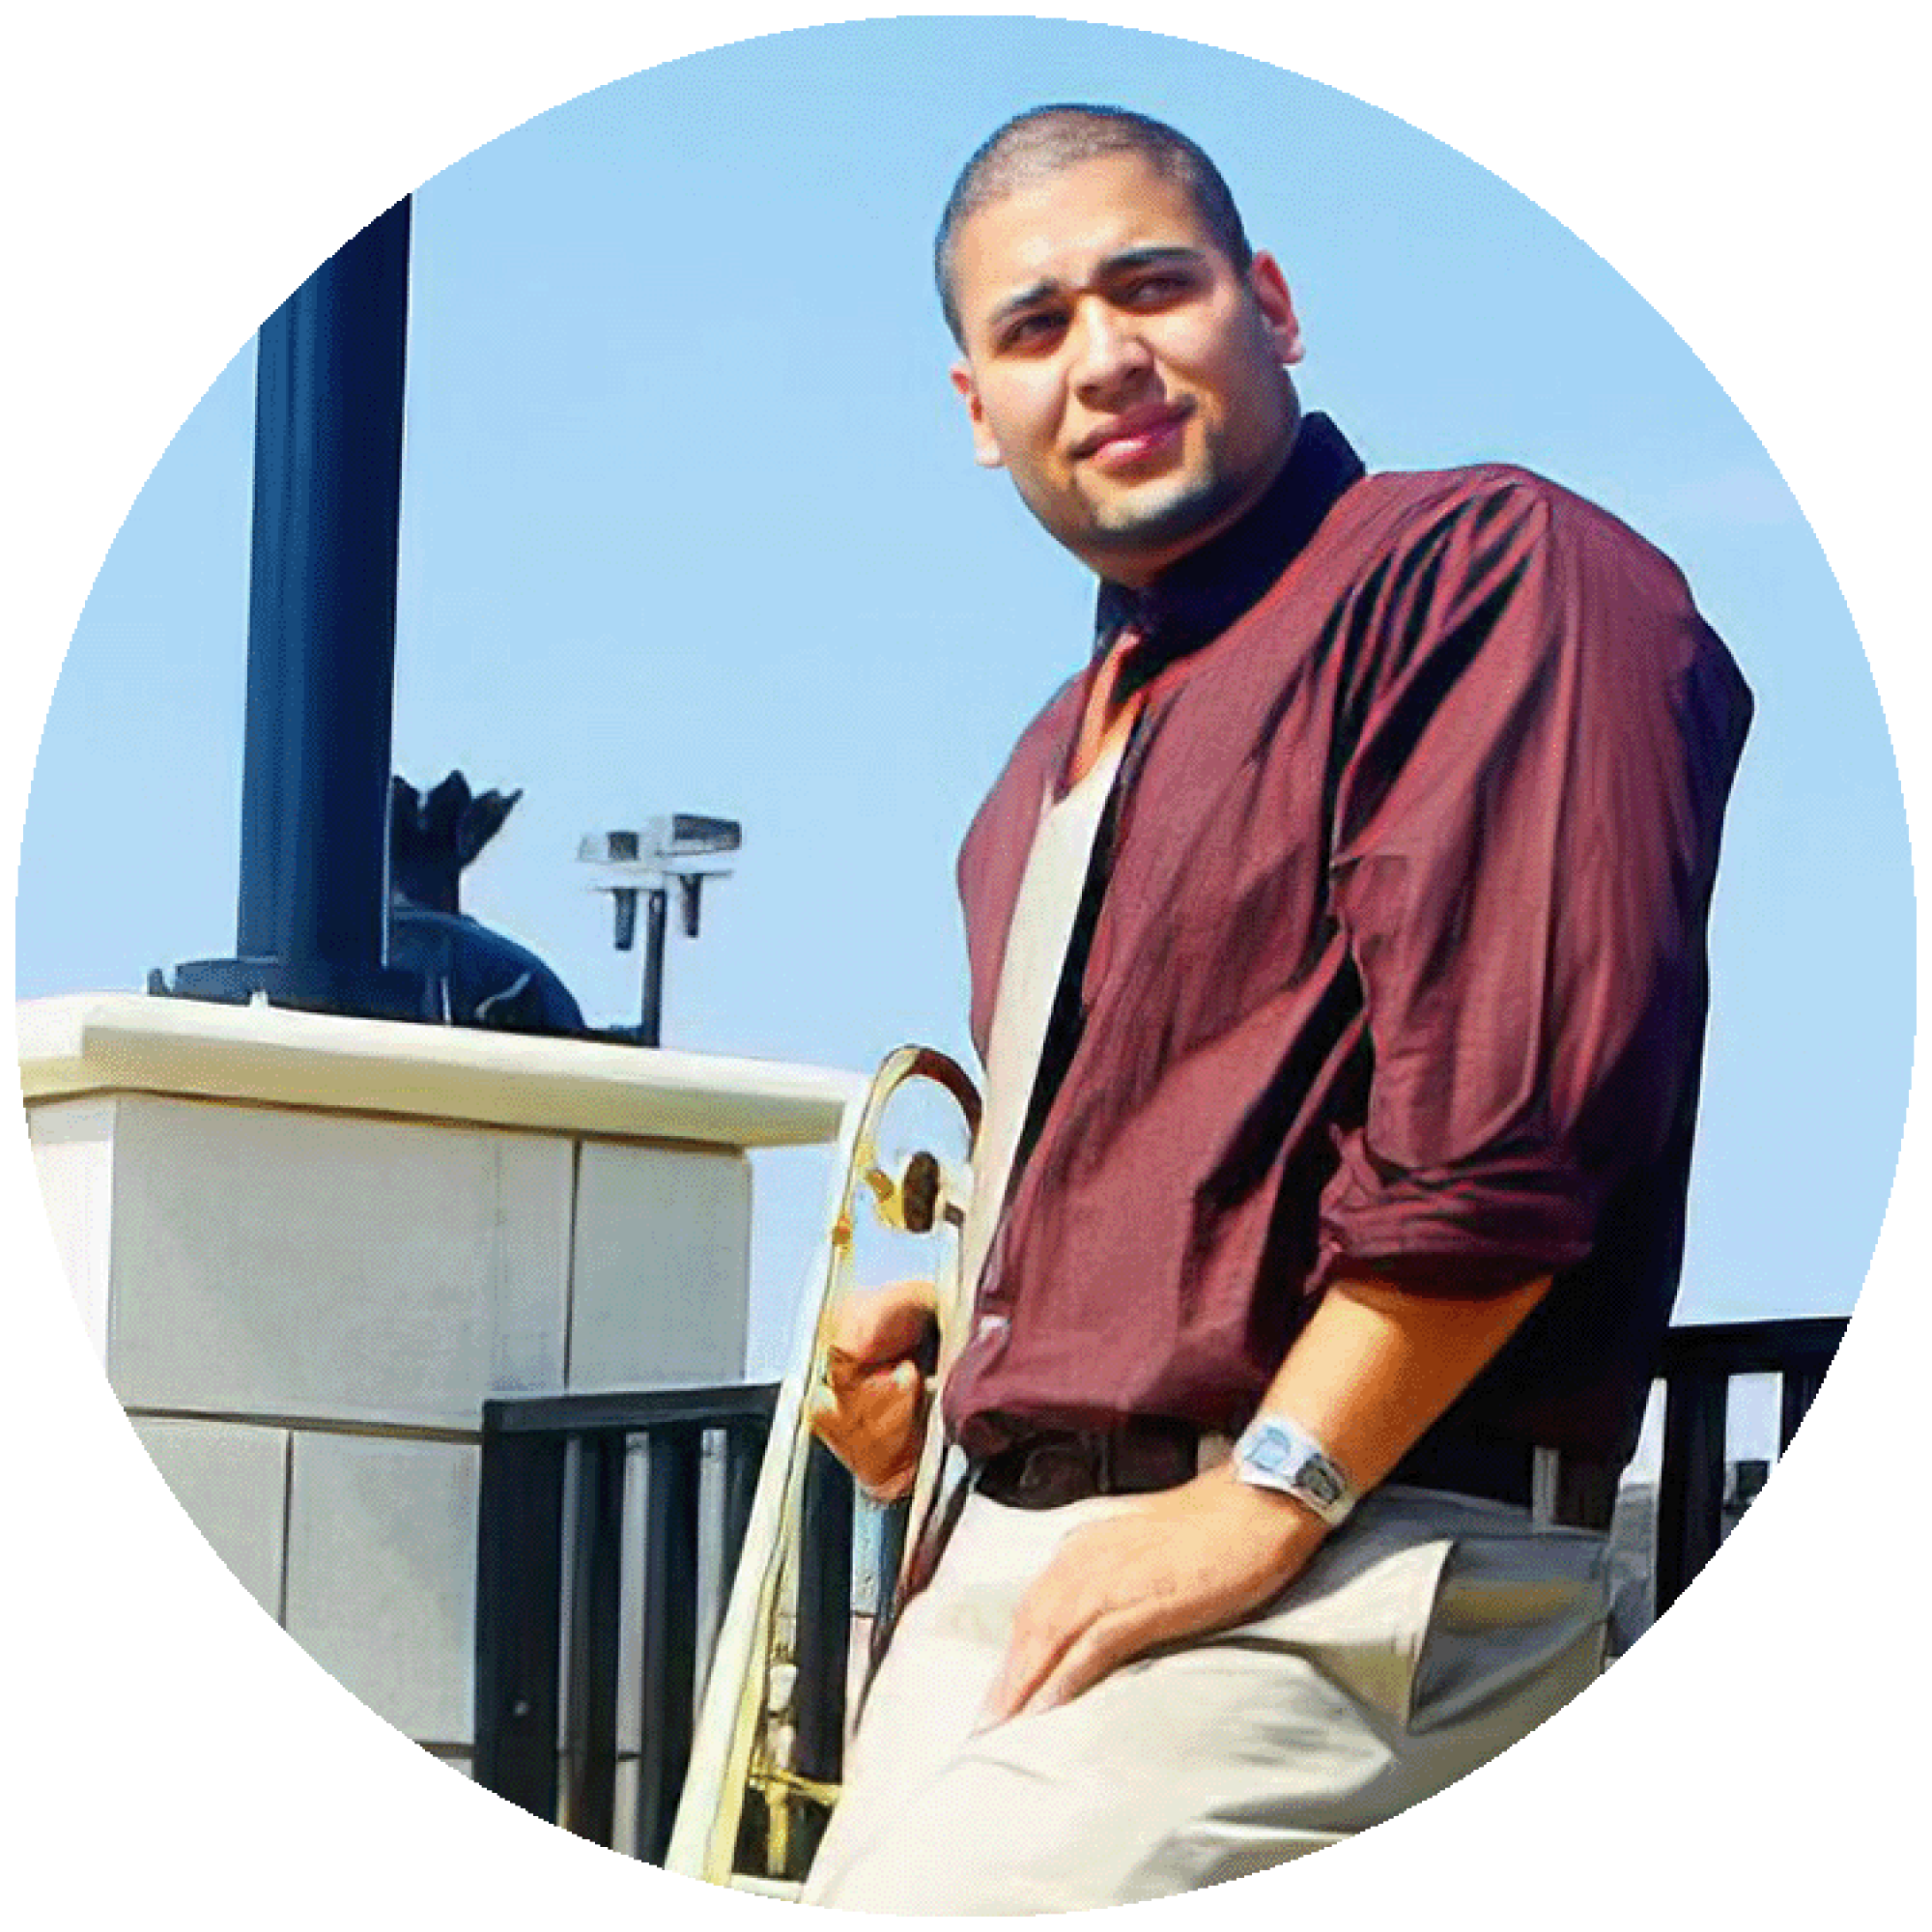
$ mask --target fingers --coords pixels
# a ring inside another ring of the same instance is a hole
[[[813,1431],[844,1462],[864,1489],[877,1500],[893,1500],[909,1491],[916,1473],[923,1435],[925,1376],[914,1356],[934,1327],[935,1288],[929,1280],[907,1280],[847,1293],[835,1308],[822,1385],[813,1392],[810,1420]]]
[[[830,1339],[834,1358],[868,1369],[918,1353],[935,1324],[936,1292],[932,1281],[914,1279],[887,1284],[875,1289],[850,1291],[842,1296],[834,1312]]]
[[[1159,1609],[1146,1604],[1104,1609],[1089,1605],[1064,1618],[1018,1626],[1000,1677],[982,1708],[977,1728],[982,1730],[1013,1718],[1040,1713],[1070,1701],[1167,1634]]]
[[[894,1500],[909,1488],[916,1472],[922,1441],[924,1390],[923,1374],[914,1362],[902,1361],[871,1371],[833,1366],[826,1383],[813,1392],[810,1414],[812,1431],[837,1454],[869,1494],[880,1500]]]
[[[1069,1561],[1065,1543],[1021,1603],[1007,1643],[1007,1658],[979,1716],[980,1731],[1033,1710],[1046,1710],[1075,1694],[1104,1671],[1094,1671],[1094,1679],[1085,1679],[1103,1644],[1107,1606],[1085,1569]]]
[[[1002,1667],[981,1710],[979,1728],[1054,1708],[1076,1698],[1121,1665],[1172,1639],[1227,1626],[1292,1580],[1319,1544],[1322,1525],[1297,1507],[1225,1481],[1202,1478],[1069,1531],[1018,1606]]]
[[[1019,1605],[1002,1669],[980,1714],[980,1728],[1065,1704],[1154,1645],[1224,1622],[1240,1586],[1229,1581],[1225,1550],[1219,1563],[1204,1563],[1199,1547],[1204,1530],[1198,1510],[1159,1498],[1069,1533]]]

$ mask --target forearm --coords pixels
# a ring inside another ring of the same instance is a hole
[[[1224,1463],[1181,1487],[1138,1499],[1134,1508],[1072,1531],[1022,1602],[1005,1662],[986,1704],[987,1723],[1065,1702],[1120,1663],[1154,1645],[1235,1622],[1287,1586],[1313,1557],[1327,1532],[1321,1519],[1291,1495],[1241,1482]],[[1542,1278],[1501,1295],[1478,1300],[1423,1296],[1377,1282],[1349,1282],[1332,1287],[1280,1365],[1261,1407],[1291,1416],[1318,1438],[1360,1490],[1377,1484],[1495,1354],[1548,1288]]]
[[[1261,1405],[1262,1411],[1289,1415],[1316,1437],[1360,1491],[1377,1485],[1497,1353],[1549,1289],[1545,1275],[1498,1295],[1478,1298],[1421,1295],[1379,1281],[1350,1280],[1332,1285],[1287,1353]]]

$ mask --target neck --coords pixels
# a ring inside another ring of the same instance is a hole
[[[1259,480],[1236,499],[1167,551],[1129,559],[1085,558],[1100,579],[1130,590],[1150,589],[1245,518],[1273,489],[1292,458],[1300,432],[1301,418],[1298,403],[1291,387],[1283,435],[1273,460],[1261,473]]]
[[[1331,505],[1363,474],[1361,463],[1332,424],[1318,414],[1298,423],[1287,455],[1266,485],[1237,516],[1141,585],[1114,578],[1102,581],[1096,605],[1096,642],[1103,645],[1130,623],[1161,662],[1185,653],[1215,637],[1264,594],[1323,521]]]

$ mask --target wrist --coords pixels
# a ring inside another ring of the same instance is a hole
[[[1318,1438],[1295,1418],[1284,1412],[1265,1409],[1255,1417],[1235,1446],[1230,1466],[1237,1483],[1292,1500],[1327,1529],[1339,1528],[1353,1509],[1360,1493],[1356,1485]]]
[[[1241,1481],[1233,1463],[1225,1463],[1197,1479],[1198,1484],[1214,1488],[1219,1508],[1235,1517],[1237,1534],[1267,1556],[1269,1567],[1278,1572],[1282,1581],[1288,1580],[1326,1539],[1329,1526],[1295,1496]]]

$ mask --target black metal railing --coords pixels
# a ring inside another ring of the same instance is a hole
[[[491,1401],[483,1414],[476,1608],[474,1775],[483,1786],[579,1834],[657,1863],[666,1857],[712,1637],[700,1612],[706,1599],[722,1607],[746,1532],[778,1389],[765,1384]],[[854,1486],[833,1457],[814,1447],[805,1491],[798,1630],[797,1770],[833,1783],[841,1776],[853,1568]],[[635,1798],[620,1808],[622,1784]]]
[[[501,1400],[485,1405],[477,1594],[475,1776],[482,1785],[576,1833],[662,1863],[690,1753],[694,1712],[708,1656],[700,1600],[722,1603],[744,1538],[777,1389],[767,1384],[630,1394]],[[1655,1613],[1662,1613],[1715,1552],[1725,1531],[1726,1415],[1734,1377],[1779,1377],[1779,1450],[1790,1444],[1846,1328],[1844,1318],[1683,1326],[1669,1334],[1659,1377],[1664,1391],[1664,1432],[1652,1560]],[[835,1784],[841,1773],[853,1603],[854,1492],[849,1479],[824,1449],[814,1447],[806,1484],[798,1631],[797,1772]],[[635,1745],[622,1750],[626,1636],[633,1646]],[[895,1572],[892,1520],[872,1563],[880,1577]],[[619,1767],[635,1776],[635,1800],[620,1818]],[[715,1463],[707,1511],[701,1472],[708,1438]],[[793,1846],[802,1865],[815,1833]],[[631,1489],[641,1463],[642,1497]]]
[[[1847,1318],[1809,1318],[1779,1321],[1687,1325],[1670,1330],[1659,1373],[1664,1389],[1664,1426],[1653,1561],[1654,1614],[1662,1616],[1715,1553],[1724,1534],[1727,1415],[1731,1381],[1740,1376],[1776,1375],[1779,1380],[1778,1449],[1787,1448],[1818,1390],[1847,1326]]]

